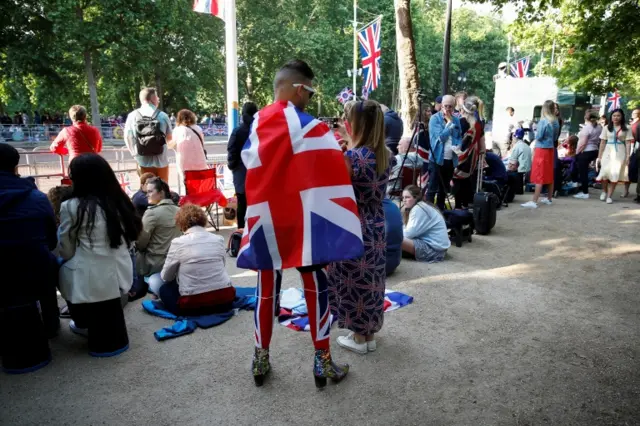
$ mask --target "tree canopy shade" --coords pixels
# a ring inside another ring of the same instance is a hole
[[[160,89],[164,109],[173,113],[184,107],[199,112],[223,111],[225,102],[224,23],[215,17],[191,12],[192,0],[4,0],[0,19],[0,111],[35,110],[66,111],[70,105],[80,103],[91,107],[94,123],[99,115],[126,113],[137,105],[137,93],[142,86],[153,85]],[[317,73],[318,101],[311,106],[313,114],[338,115],[340,108],[334,97],[343,87],[352,85],[346,71],[352,67],[352,3],[344,0],[237,0],[239,93],[241,100],[253,100],[262,106],[272,101],[272,81],[276,70],[290,58],[306,59]],[[452,90],[464,89],[477,94],[490,103],[493,97],[492,77],[498,63],[506,57],[507,41],[502,24],[495,18],[478,15],[471,10],[457,9],[453,17],[451,72]],[[410,3],[419,85],[430,101],[439,95],[444,9],[444,0],[415,0]],[[398,82],[394,0],[359,0],[359,20],[363,24],[382,14],[382,84],[371,97],[392,106],[397,99]],[[455,78],[462,71],[466,73],[466,85]],[[360,95],[361,86],[353,90]]]

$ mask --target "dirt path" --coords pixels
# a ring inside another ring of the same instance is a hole
[[[413,295],[416,303],[386,316],[376,352],[363,357],[346,352],[333,344],[334,358],[352,364],[352,375],[342,384],[317,392],[311,374],[312,348],[309,336],[276,325],[272,347],[273,376],[263,388],[254,388],[249,369],[252,346],[252,315],[246,311],[219,327],[161,343],[154,341],[153,332],[168,322],[145,314],[137,304],[125,307],[132,349],[117,358],[99,359],[86,356],[86,341],[69,333],[64,320],[62,333],[52,344],[55,362],[36,373],[20,376],[0,375],[0,424],[156,424],[316,425],[320,424],[369,425],[557,425],[640,424],[640,206],[625,200],[608,206],[593,198],[587,201],[562,198],[554,206],[524,211],[516,203],[500,212],[495,232],[459,249],[453,247],[445,264],[429,265],[403,261],[397,273],[388,279],[387,286]],[[236,286],[253,286],[255,277],[230,265]],[[296,273],[286,272],[284,287],[300,285]],[[331,340],[345,332],[334,329]]]

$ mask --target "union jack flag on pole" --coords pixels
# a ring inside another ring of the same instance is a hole
[[[362,66],[364,73],[364,86],[367,92],[371,92],[379,86],[380,78],[381,42],[381,17],[378,17],[376,20],[358,32],[358,37],[362,59]]]
[[[527,77],[529,67],[530,63],[530,57],[526,57],[521,59],[510,65],[511,72],[514,77],[519,78],[523,78]]]
[[[224,20],[224,4],[225,0],[194,0],[193,11],[206,14],[210,14]]]
[[[608,107],[607,111],[610,112],[620,108],[621,101],[621,97],[617,90],[616,90],[612,93],[608,93],[607,97],[607,101]]]
[[[351,180],[345,164],[341,148],[328,126],[324,123],[297,109],[292,103],[277,102],[260,110],[253,120],[251,133],[242,151],[242,159],[247,169],[246,182],[246,193],[247,203],[246,222],[237,261],[238,267],[247,269],[274,270],[305,266],[325,264],[335,261],[358,258],[364,254],[360,221]]]

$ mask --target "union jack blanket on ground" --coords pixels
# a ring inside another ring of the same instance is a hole
[[[295,331],[309,331],[309,321],[307,315],[306,304],[302,289],[296,288],[290,288],[281,292],[280,306],[281,306],[278,318],[280,324]],[[413,301],[413,297],[403,293],[386,289],[385,291],[384,312],[390,312],[411,304]],[[330,324],[334,322],[334,317],[330,313]]]
[[[322,264],[361,257],[363,253],[361,226],[353,190],[342,152],[334,136],[326,124],[299,110],[292,103],[277,102],[260,110],[255,116],[249,138],[246,142],[241,155],[247,169],[246,184],[247,209],[245,226],[237,262],[238,267],[248,269],[275,270]]]

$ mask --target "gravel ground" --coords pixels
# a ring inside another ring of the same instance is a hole
[[[640,206],[625,200],[608,206],[593,197],[588,201],[560,198],[554,206],[524,211],[517,203],[499,212],[497,227],[490,236],[474,236],[473,242],[451,250],[446,262],[432,266],[405,260],[386,286],[415,296],[413,305],[387,315],[378,340],[378,351],[364,356],[346,352],[333,343],[334,359],[352,364],[350,376],[342,383],[317,391],[313,385],[311,336],[275,325],[272,347],[273,374],[263,388],[255,388],[249,371],[252,348],[252,315],[247,311],[218,327],[158,344],[152,334],[168,322],[145,314],[138,303],[125,307],[131,345],[130,351],[112,359],[96,359],[87,355],[86,341],[70,333],[64,319],[61,335],[51,342],[54,362],[40,371],[22,376],[0,375],[0,425],[176,424],[301,425],[333,424],[378,425],[625,425],[640,424],[640,294],[638,290],[640,262]],[[231,260],[228,268],[237,286],[254,286],[255,274],[236,269]],[[297,272],[286,271],[283,287],[299,286]],[[332,340],[346,332],[333,329]]]

